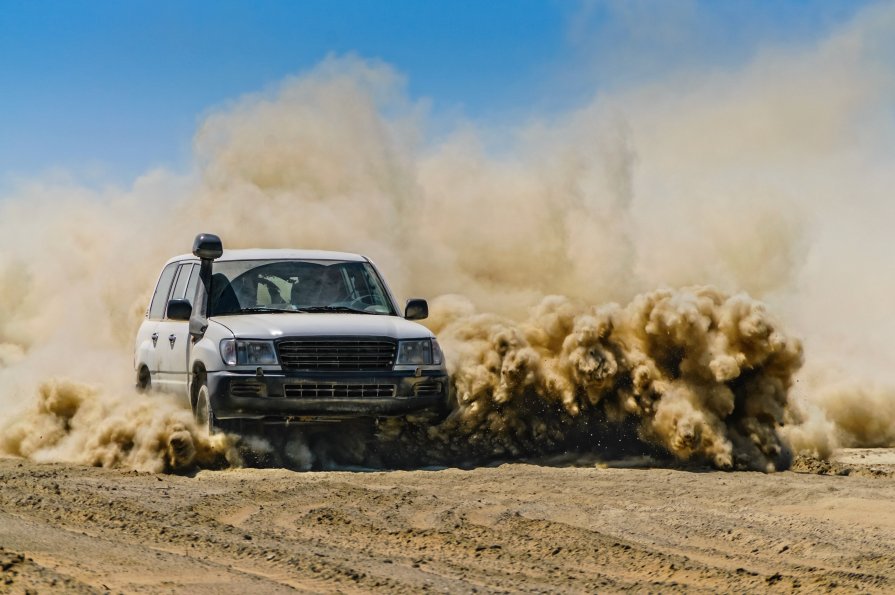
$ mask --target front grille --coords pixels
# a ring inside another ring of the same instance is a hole
[[[230,383],[230,392],[233,397],[256,397],[263,396],[264,390],[264,386],[259,382],[252,380],[235,380]]]
[[[442,386],[441,382],[430,382],[421,382],[414,385],[413,390],[415,396],[429,396],[440,395],[442,392]]]
[[[362,371],[389,370],[393,367],[396,350],[396,342],[389,340],[363,339],[333,339],[331,340],[288,340],[279,342],[277,347],[280,362],[283,368],[299,370],[335,370]]]
[[[387,398],[395,396],[396,385],[386,384],[302,384],[285,385],[284,390],[286,398],[338,397],[353,398]]]

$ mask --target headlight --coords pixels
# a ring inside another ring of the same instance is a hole
[[[252,341],[244,340],[226,339],[220,342],[220,351],[223,361],[228,365],[272,365],[278,363],[274,346],[271,341]]]
[[[439,365],[443,362],[443,356],[440,347],[435,339],[422,339],[418,340],[408,340],[400,341],[398,347],[398,352],[396,360],[396,365]]]
[[[441,365],[443,363],[444,359],[443,353],[436,339],[432,339],[433,364],[437,365]]]

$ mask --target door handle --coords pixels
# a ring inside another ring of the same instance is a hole
[[[159,336],[157,332],[151,335],[151,339],[154,347],[156,346],[158,339]]]
[[[170,334],[168,340],[169,338],[170,346],[173,348],[174,345],[176,340],[176,335],[174,334]]]

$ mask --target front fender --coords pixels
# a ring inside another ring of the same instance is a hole
[[[225,366],[220,354],[219,347],[220,340],[214,340],[206,335],[193,345],[190,361],[190,370],[195,370],[196,363],[201,363],[207,372],[214,372],[224,370]]]
[[[209,325],[201,338],[192,345],[189,361],[189,370],[195,370],[196,363],[201,363],[205,370],[209,372],[214,372],[227,369],[221,357],[219,345],[222,340],[235,338],[233,334],[229,329],[214,321],[209,321]]]

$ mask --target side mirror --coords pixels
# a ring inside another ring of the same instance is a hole
[[[428,317],[428,305],[426,300],[416,298],[407,300],[406,304],[404,317],[409,320],[420,320]]]
[[[192,314],[192,306],[188,300],[182,299],[173,299],[168,302],[167,309],[167,318],[172,320],[181,321],[185,321],[189,320]]]
[[[203,260],[214,260],[218,258],[222,255],[223,251],[221,239],[217,235],[204,233],[197,235],[194,241],[192,253],[199,258]]]

